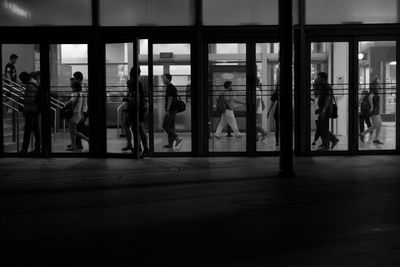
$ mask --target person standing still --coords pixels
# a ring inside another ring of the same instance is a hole
[[[173,103],[177,101],[177,90],[175,86],[171,83],[172,79],[171,74],[167,73],[162,76],[162,81],[166,87],[165,102],[165,114],[163,122],[163,128],[168,136],[168,144],[163,146],[163,148],[173,148],[179,145],[183,141],[182,138],[179,138],[175,131],[175,123],[176,111]],[[174,144],[175,141],[175,146]]]
[[[24,111],[25,121],[23,142],[22,149],[20,152],[22,154],[27,154],[31,135],[32,131],[35,138],[35,149],[29,153],[40,153],[40,141],[39,118],[38,95],[39,88],[37,82],[26,72],[22,72],[19,76],[19,78],[26,87],[24,94]]]
[[[11,80],[12,81],[16,83],[17,81],[17,73],[15,65],[17,61],[18,57],[18,55],[14,54],[13,53],[10,57],[10,62],[6,64],[5,70],[5,74],[6,78]]]

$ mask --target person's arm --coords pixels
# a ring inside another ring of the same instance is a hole
[[[261,106],[261,98],[257,98],[256,106],[256,110],[258,110],[259,106],[260,104]]]
[[[267,117],[268,118],[269,118],[271,111],[275,109],[277,101],[273,101],[272,105],[271,103],[269,110],[268,108]]]
[[[368,101],[369,101],[371,109],[370,107],[370,113],[372,113],[374,108],[373,103],[373,97],[372,93],[369,97]]]
[[[171,107],[172,101],[172,96],[169,96],[168,99],[167,103],[166,112],[169,112]]]
[[[68,105],[72,105],[70,104],[75,105],[73,104],[77,101],[78,95],[78,93],[77,95],[74,91],[71,96],[70,100],[65,103],[66,107]]]

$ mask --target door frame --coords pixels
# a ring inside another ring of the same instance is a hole
[[[205,56],[205,62],[203,68],[204,75],[203,79],[205,82],[203,83],[207,85],[206,98],[207,111],[208,110],[209,90],[208,85],[209,73],[208,69],[209,61],[209,44],[222,44],[227,43],[242,44],[246,44],[246,126],[246,151],[237,151],[231,152],[227,151],[219,152],[209,151],[209,131],[204,135],[206,146],[206,155],[211,157],[220,156],[278,156],[280,151],[257,151],[257,143],[256,139],[251,137],[256,136],[256,110],[255,106],[256,100],[256,84],[257,72],[256,43],[280,43],[277,37],[273,35],[266,37],[237,36],[233,35],[227,37],[221,38],[214,34],[204,38]],[[208,112],[204,124],[207,131],[208,128],[209,114]]]

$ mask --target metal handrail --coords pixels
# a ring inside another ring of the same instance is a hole
[[[11,98],[7,97],[7,95],[3,94],[2,95],[2,96],[14,103],[19,106],[23,107],[24,105],[15,100]],[[4,101],[3,103],[5,104]]]
[[[3,74],[3,80],[5,80],[9,83],[14,85],[14,86],[18,88],[15,88],[13,87],[8,84],[10,88],[11,88],[15,91],[16,91],[21,94],[22,94],[25,89],[25,87],[24,86],[9,79]],[[50,97],[50,103],[60,108],[64,107],[63,106],[63,102],[53,97]],[[8,90],[10,91],[11,90],[7,89]]]

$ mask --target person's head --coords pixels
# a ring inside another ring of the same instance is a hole
[[[83,79],[83,75],[82,72],[78,71],[73,74],[73,78],[81,83],[82,83]]]
[[[20,79],[22,83],[26,85],[31,79],[32,78],[30,74],[24,71],[19,74],[19,79]]]
[[[225,89],[233,89],[231,88],[232,82],[231,81],[225,81],[223,85]]]
[[[80,92],[82,91],[82,87],[81,83],[77,80],[75,80],[71,82],[72,91],[75,92]]]
[[[321,78],[322,79],[326,82],[328,81],[328,77],[327,73],[323,72],[319,72],[317,75],[317,77]]]
[[[259,78],[257,78],[256,81],[256,87],[260,87],[261,86],[261,82]]]
[[[10,61],[12,64],[16,64],[18,57],[19,56],[15,54],[11,54],[13,55],[10,55]]]
[[[30,74],[32,78],[36,80],[38,82],[40,82],[40,71],[34,71],[36,72],[31,72]]]
[[[168,84],[171,83],[172,79],[172,75],[168,73],[167,73],[162,76],[162,80],[164,84]]]
[[[378,92],[379,84],[379,79],[380,78],[376,77],[371,81],[370,86],[370,92],[374,93],[375,94],[379,93]]]
[[[132,67],[129,74],[130,79],[133,79],[134,77],[135,69],[136,68]],[[138,74],[137,77],[139,77],[141,73],[141,70],[139,66],[138,70]]]

